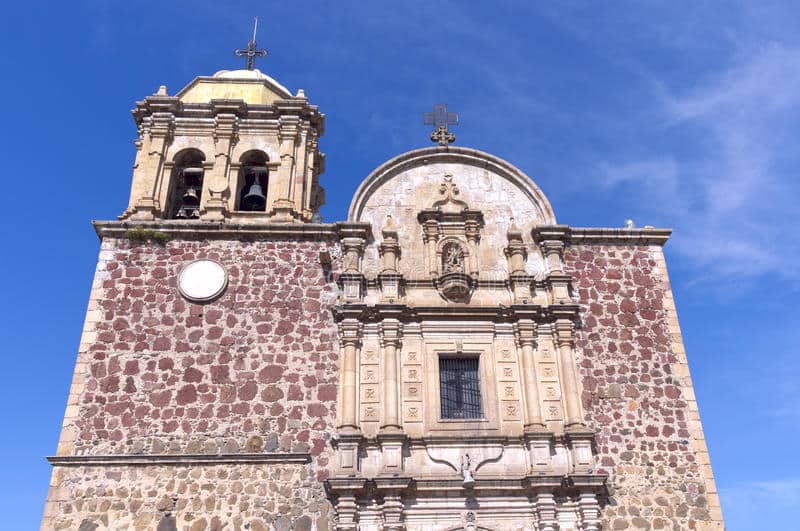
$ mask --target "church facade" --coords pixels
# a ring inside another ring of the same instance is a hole
[[[724,529],[722,518],[662,250],[671,231],[653,228],[582,228],[559,224],[545,195],[523,171],[488,153],[451,145],[444,125],[438,132],[439,146],[403,153],[374,169],[356,190],[345,222],[322,223],[324,155],[318,149],[326,118],[300,91],[295,94],[256,69],[200,76],[172,97],[165,88],[137,103],[133,112],[138,130],[130,203],[118,220],[93,222],[102,243],[71,388],[44,513],[41,529],[230,530],[477,530]]]

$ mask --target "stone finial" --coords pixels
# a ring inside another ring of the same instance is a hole
[[[522,236],[522,231],[516,224],[513,217],[507,233],[508,245],[505,250],[509,263],[509,271],[511,275],[525,274],[525,263],[527,259],[527,251]]]
[[[516,225],[515,218],[511,217],[510,219],[511,223],[508,230],[507,235],[509,241],[522,241],[522,232],[520,228]]]
[[[457,198],[461,193],[458,186],[453,179],[453,175],[449,174],[445,174],[438,190],[439,195],[443,197],[435,202],[432,207],[447,213],[460,213],[468,208],[467,203]]]
[[[383,237],[383,241],[379,247],[379,250],[383,260],[382,269],[383,274],[389,272],[393,273],[397,271],[397,262],[400,249],[398,243],[398,236],[397,229],[391,216],[387,216],[387,219],[381,231]]]
[[[297,98],[306,98],[306,95],[303,88],[300,89],[299,88],[295,96]]]
[[[166,96],[168,95],[167,91],[167,87],[164,85],[160,85],[159,88],[155,94],[155,95],[160,96]]]
[[[384,238],[392,238],[397,239],[397,231],[396,226],[391,215],[388,215],[385,223],[382,229],[382,234]]]

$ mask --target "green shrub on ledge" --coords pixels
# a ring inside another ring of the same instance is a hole
[[[126,231],[126,237],[131,241],[143,243],[148,241],[152,241],[162,245],[166,243],[169,239],[169,235],[163,232],[151,229],[146,229],[141,226],[137,226]]]

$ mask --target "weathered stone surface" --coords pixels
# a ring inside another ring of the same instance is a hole
[[[215,529],[241,520],[240,526],[269,514],[278,515],[282,505],[320,519],[320,507],[328,503],[317,477],[326,474],[330,434],[333,430],[338,369],[338,346],[330,309],[336,294],[318,263],[319,248],[325,243],[294,241],[188,241],[144,246],[124,240],[105,240],[103,247],[113,258],[104,265],[106,272],[98,298],[103,320],[97,323],[97,340],[88,346],[81,388],[76,395],[78,413],[66,428],[76,432],[72,454],[140,454],[302,452],[310,450],[309,441],[321,441],[311,465],[213,466],[171,469],[160,466],[116,469],[116,478],[103,469],[71,468],[58,475],[67,495],[58,498],[53,528],[90,530],[104,519],[129,529]],[[222,262],[230,276],[227,291],[216,301],[203,305],[190,303],[177,294],[176,277],[184,264],[202,256]],[[312,299],[321,311],[308,314],[303,306]],[[290,387],[303,386],[299,396],[290,394]],[[313,502],[316,511],[303,509]]]
[[[617,247],[603,246],[567,247],[564,264],[575,279],[574,286],[582,308],[582,326],[577,332],[577,360],[583,379],[583,403],[587,422],[596,428],[599,472],[609,474],[615,503],[607,506],[603,512],[603,525],[613,529],[646,529],[657,528],[692,529],[709,520],[709,508],[705,497],[706,485],[693,441],[684,384],[676,373],[681,361],[674,351],[669,327],[671,307],[665,302],[670,290],[659,247]],[[646,512],[638,510],[646,499],[655,500],[654,508]],[[679,507],[698,505],[701,509],[695,516]]]

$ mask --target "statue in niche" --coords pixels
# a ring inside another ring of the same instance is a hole
[[[464,273],[464,252],[460,245],[454,243],[450,243],[445,246],[442,255],[443,274],[454,273]]]

